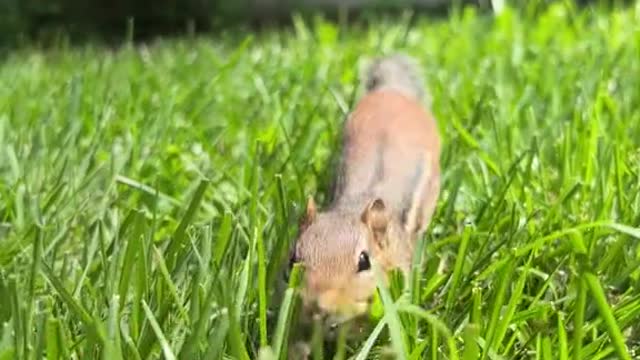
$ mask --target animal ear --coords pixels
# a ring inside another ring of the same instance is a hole
[[[376,198],[368,204],[364,211],[362,212],[361,217],[362,222],[373,232],[375,240],[378,242],[382,242],[386,234],[389,221],[389,218],[386,205],[382,199]]]
[[[316,205],[314,200],[312,196],[310,196],[307,201],[307,203],[305,213],[302,218],[300,224],[300,229],[301,231],[305,230],[308,226],[312,224],[315,219],[317,214]]]

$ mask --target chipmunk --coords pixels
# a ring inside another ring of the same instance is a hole
[[[375,259],[384,272],[398,268],[406,273],[410,269],[415,243],[425,233],[435,209],[440,190],[440,139],[434,118],[430,111],[430,98],[421,80],[422,76],[412,57],[396,54],[374,60],[364,74],[365,92],[347,118],[343,130],[343,145],[332,203],[323,211],[317,211],[313,197],[309,197],[289,263],[303,264],[305,274],[302,289],[303,308],[310,309],[335,325],[366,312],[377,286],[376,279],[371,267],[371,258]]]

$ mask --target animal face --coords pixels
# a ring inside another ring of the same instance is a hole
[[[374,259],[385,267],[385,251],[384,244],[389,233],[388,229],[389,219],[383,200],[377,199],[368,204],[361,212],[331,211],[324,213],[317,213],[312,199],[307,206],[307,211],[300,227],[300,234],[291,258],[291,263],[301,263],[305,270],[305,279],[302,294],[304,307],[307,313],[319,315],[331,323],[342,322],[365,313],[376,289],[376,281],[372,267]]]

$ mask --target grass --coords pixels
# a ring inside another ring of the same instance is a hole
[[[640,357],[640,123],[640,6],[580,10],[567,3],[555,3],[536,16],[508,8],[493,18],[469,10],[454,12],[448,19],[377,19],[368,27],[345,28],[323,20],[297,21],[294,28],[251,35],[227,33],[213,37],[162,41],[147,47],[128,46],[116,51],[90,46],[45,52],[23,49],[3,60],[0,73],[0,359],[153,359],[283,358],[294,337],[304,333],[296,328],[298,267],[285,285],[280,277],[306,196],[313,194],[324,205],[332,172],[332,151],[339,139],[342,119],[359,94],[357,68],[362,58],[401,49],[417,57],[424,67],[444,145],[442,157],[443,188],[434,221],[417,254],[411,277],[383,288],[366,331],[354,338],[342,331],[335,346],[337,353],[356,360],[390,355],[406,359],[627,359]],[[331,346],[314,337],[313,354],[330,358]]]

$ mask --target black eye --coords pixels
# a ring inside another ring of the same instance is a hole
[[[289,261],[288,266],[290,271],[293,266],[294,264],[298,262],[298,259],[296,255],[295,250],[292,250],[289,255]]]
[[[362,251],[359,256],[358,263],[358,272],[369,270],[371,266],[368,253],[366,251]]]
[[[294,264],[298,262],[298,258],[297,258],[295,253],[295,249],[289,253],[289,259],[287,268],[282,272],[283,280],[288,283],[291,271],[294,265]]]

